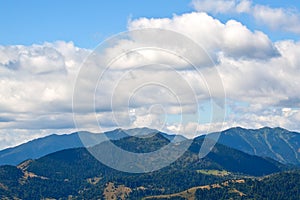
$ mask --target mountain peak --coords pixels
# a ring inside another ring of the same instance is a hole
[[[254,155],[265,157],[269,157],[280,162],[293,164],[300,165],[300,157],[299,150],[300,138],[300,134],[296,132],[292,132],[280,127],[264,127],[257,129],[247,129],[239,127],[234,127],[221,132],[218,142],[225,145],[245,152],[249,154]]]
[[[147,127],[136,127],[138,128],[124,129],[120,129],[120,130],[125,132],[129,134],[127,135],[133,136],[137,136],[142,135],[140,136],[150,135],[148,134],[152,135],[159,132],[158,130],[149,128]]]
[[[287,132],[291,132],[290,131],[281,127],[272,127],[266,126],[259,128],[255,129],[251,128],[250,129],[239,126],[235,126],[237,127],[232,127],[227,129],[221,132],[226,132],[235,130],[244,131],[258,131],[262,130],[261,131],[265,130],[272,131],[272,130],[274,131],[278,130]]]

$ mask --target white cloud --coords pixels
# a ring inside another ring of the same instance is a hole
[[[0,46],[0,71],[1,69],[0,90],[1,95],[0,100],[0,108],[2,112],[32,112],[33,110],[36,112],[60,112],[63,107],[70,110],[71,106],[68,103],[71,98],[73,83],[76,74],[84,57],[88,55],[89,50],[82,49],[75,47],[73,43],[59,42],[54,43],[46,43],[42,45],[22,46]]]
[[[201,12],[218,13],[223,13],[234,12],[237,10],[237,6],[238,7],[240,11],[248,10],[249,6],[249,2],[247,1],[242,1],[239,5],[238,2],[235,0],[216,0],[212,1],[208,0],[193,0],[192,3],[192,4],[196,10]]]
[[[0,146],[5,147],[18,144],[22,142],[54,132],[60,132],[60,130],[70,130],[67,128],[74,128],[72,117],[72,95],[73,83],[79,68],[82,61],[91,51],[73,46],[75,45],[71,42],[58,41],[53,43],[46,43],[39,45],[24,46],[20,45],[14,46],[0,46],[0,108],[1,112],[0,117],[1,137]]]
[[[227,119],[223,128],[234,126],[241,126],[249,128],[258,128],[264,126],[280,126],[295,130],[299,130],[298,121],[298,110],[300,99],[297,91],[300,87],[298,79],[299,75],[299,43],[292,41],[280,41],[272,43],[264,33],[258,31],[251,32],[239,22],[231,20],[224,24],[204,13],[193,13],[174,17],[170,19],[150,19],[144,18],[131,21],[129,25],[129,29],[154,27],[171,29],[187,35],[208,49],[208,52],[218,52],[217,56],[218,60],[217,67],[221,75],[228,99],[239,102],[244,102],[243,106],[227,106],[233,112]],[[212,124],[197,124],[199,132],[206,132],[211,125],[211,130],[216,130],[222,127],[221,123],[216,122]],[[196,126],[197,123],[190,123],[185,125],[171,124],[167,127],[172,131],[188,130],[191,127]],[[251,7],[249,1],[241,1],[235,8],[237,12],[248,12]],[[287,118],[287,109],[290,109],[289,114]],[[286,109],[281,111],[282,107]]]
[[[255,5],[252,10],[254,18],[256,19],[258,23],[261,23],[266,25],[275,30],[279,30],[296,33],[299,34],[300,32],[300,26],[299,28],[300,20],[300,14],[291,10],[287,9],[279,8],[272,8],[268,6],[259,5]]]
[[[280,106],[289,99],[295,99],[299,98],[297,91],[300,87],[299,81],[297,77],[299,76],[299,66],[294,64],[299,62],[299,58],[296,58],[296,55],[299,50],[299,44],[291,41],[282,41],[275,44],[281,56],[273,58],[269,60],[236,60],[223,56],[220,57],[220,64],[218,67],[223,80],[224,86],[228,97],[230,98],[237,99],[254,104],[257,102],[265,106],[278,105]],[[297,107],[296,101],[293,106]]]
[[[192,4],[197,11],[206,12],[215,14],[220,13],[224,14],[231,13],[246,13],[254,17],[257,23],[265,25],[271,28],[271,29],[285,31],[300,34],[300,29],[299,25],[300,23],[300,16],[299,12],[294,9],[284,8],[272,8],[272,7],[259,4],[255,4],[251,1],[247,0],[218,0],[214,1],[206,0],[193,0]]]
[[[273,46],[267,35],[259,31],[252,32],[239,22],[231,20],[224,24],[218,20],[204,13],[198,13],[194,12],[178,16],[174,16],[170,19],[166,18],[162,19],[153,19],[143,18],[135,20],[129,22],[128,28],[131,30],[142,28],[162,28],[172,30],[186,35],[191,38],[204,48],[212,57],[215,57],[215,53],[221,51],[228,56],[239,58],[245,58],[264,59],[278,55],[277,54],[276,50]],[[170,42],[174,41],[170,37]]]

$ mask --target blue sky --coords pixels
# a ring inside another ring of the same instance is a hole
[[[11,0],[11,1],[1,1],[0,14],[1,18],[0,20],[1,30],[0,44],[5,45],[21,44],[28,45],[35,43],[52,42],[58,40],[69,41],[73,41],[77,46],[85,48],[94,48],[101,41],[114,34],[127,30],[127,22],[129,18],[138,18],[142,17],[157,18],[172,17],[173,13],[179,15],[183,13],[188,13],[194,10],[189,0],[149,0],[145,1],[129,0],[123,1],[119,0],[105,1],[90,0],[86,2],[74,1],[61,1],[57,0],[49,1],[23,1]],[[252,17],[242,16],[233,14],[227,15],[216,15],[222,22],[232,18],[240,20],[251,29],[261,29],[269,35],[271,39],[276,40],[284,38],[289,38],[294,39],[298,37],[297,35],[279,31],[271,31],[254,23]],[[264,5],[269,5],[275,8],[278,7],[296,9],[300,8],[300,4],[298,0],[284,1],[277,0],[275,1],[268,0],[263,2]],[[254,1],[252,2],[263,3],[260,1]]]
[[[159,0],[139,1],[135,0],[119,1],[114,0],[110,1],[20,1],[12,0],[0,2],[0,149],[53,133],[68,133],[76,130],[74,126],[72,108],[72,97],[77,75],[92,51],[104,40],[121,32],[149,28],[157,28],[174,31],[202,46],[213,60],[221,78],[226,95],[226,118],[224,122],[218,121],[210,124],[211,112],[209,92],[204,82],[190,66],[178,58],[163,52],[140,51],[130,54],[114,63],[113,68],[104,79],[104,87],[99,92],[100,101],[97,116],[105,128],[112,129],[118,127],[109,111],[111,92],[117,88],[119,92],[115,116],[129,128],[143,125],[156,127],[155,123],[165,119],[166,127],[164,131],[177,132],[193,136],[192,130],[198,129],[199,133],[205,133],[208,127],[212,127],[211,131],[219,130],[234,126],[240,126],[248,128],[257,128],[265,126],[279,126],[292,130],[300,131],[300,94],[300,57],[300,2],[296,0],[289,1],[225,0]],[[133,104],[124,110],[124,106],[131,84],[124,84],[114,88],[115,84],[123,81],[122,77],[130,81],[134,74],[148,80],[152,74],[156,81],[165,80],[164,84],[170,84],[175,90],[182,87],[182,81],[187,81],[195,92],[194,96],[190,93],[183,97],[183,111],[187,117],[183,125],[177,123],[181,116],[180,109],[173,98],[172,94],[154,87],[145,88],[132,100]],[[144,64],[150,61],[171,65],[176,73],[167,74],[159,67],[152,71],[135,70],[131,65]],[[133,45],[139,45],[135,37],[130,41],[123,41],[112,47],[112,53],[121,52]],[[84,105],[81,109],[82,119],[86,129],[90,129],[92,113]],[[171,37],[157,44],[172,49],[177,41]],[[196,96],[200,102],[196,109],[190,100]],[[197,120],[193,119],[195,110],[199,112],[201,124],[197,124]],[[208,55],[196,54],[195,61],[206,59]],[[129,111],[133,121],[130,125],[125,115]],[[180,74],[183,80],[174,80],[176,74]],[[147,43],[149,38],[145,37],[142,42]],[[83,86],[82,91],[91,91]],[[157,93],[157,99],[150,95]],[[127,71],[133,69],[133,75]],[[218,84],[211,84],[212,89]],[[155,41],[160,38],[151,38]],[[156,106],[159,102],[162,106]],[[89,77],[84,77],[89,81]]]
[[[90,0],[85,2],[81,1],[61,1],[57,0],[51,1],[21,1],[14,0],[10,1],[1,1],[0,13],[1,17],[0,22],[2,33],[1,32],[0,44],[5,45],[19,44],[28,45],[35,43],[42,43],[46,41],[50,42],[58,40],[69,41],[73,41],[77,46],[87,48],[94,48],[101,41],[114,34],[127,30],[127,22],[130,17],[134,18],[145,17],[171,17],[174,13],[179,14],[193,10],[188,0],[149,0],[145,1],[129,0],[123,1],[119,0],[105,1]]]

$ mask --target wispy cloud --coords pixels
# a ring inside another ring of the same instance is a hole
[[[299,23],[300,25],[300,16],[299,12],[295,9],[291,8],[276,8],[260,4],[256,4],[249,0],[218,0],[214,1],[206,0],[193,0],[192,3],[193,7],[198,11],[202,12],[206,12],[214,14],[225,14],[232,13],[230,14],[239,13],[237,14],[245,13],[252,16],[256,21],[259,24],[265,25],[274,30],[277,30],[299,34],[300,30]]]

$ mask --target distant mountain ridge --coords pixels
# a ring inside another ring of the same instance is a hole
[[[251,155],[256,155],[262,157],[268,157],[285,164],[300,165],[300,133],[294,132],[281,128],[272,128],[266,127],[258,129],[247,129],[239,127],[235,127],[219,132],[220,136],[217,142],[226,146],[242,151]],[[155,129],[143,128],[138,128],[129,130],[117,129],[99,134],[95,134],[88,132],[76,132],[71,134],[59,135],[54,134],[25,143],[11,148],[5,149],[0,151],[0,165],[9,164],[16,165],[27,159],[35,159],[60,150],[88,146],[92,146],[107,140],[117,140],[128,136],[147,137],[159,132]],[[166,138],[175,142],[179,142],[185,140],[186,138],[180,135],[170,135],[166,133],[160,133]],[[209,133],[208,136],[213,135],[217,133]],[[199,138],[203,138],[206,136],[199,136]]]
[[[188,141],[192,142],[189,148],[179,159],[165,167],[157,171],[146,173],[137,174],[118,171],[107,166],[98,161],[90,154],[91,150],[105,155],[107,153],[101,150],[106,149],[107,140],[90,148],[79,148],[67,149],[52,153],[38,159],[24,162],[16,167],[14,166],[0,166],[0,198],[9,199],[103,199],[104,193],[110,191],[115,192],[117,188],[122,189],[126,189],[125,199],[141,199],[146,196],[153,195],[168,194],[188,189],[195,186],[211,184],[242,176],[259,176],[266,175],[282,171],[285,167],[283,164],[256,156],[250,155],[235,149],[217,143],[206,157],[199,159],[198,154],[204,139],[198,138],[191,140],[184,140],[178,143],[172,143],[159,132],[148,137],[137,137],[129,136],[113,141],[113,143],[121,148],[131,152],[144,153],[155,151],[168,144],[175,146],[181,145]],[[200,170],[212,170],[225,171],[227,175],[221,176],[204,173]],[[137,162],[133,162],[131,167],[144,168],[143,164]],[[109,189],[111,184],[113,189]],[[123,195],[119,193],[115,195]],[[123,192],[119,190],[116,192]]]
[[[34,159],[48,154],[53,152],[67,148],[73,148],[82,146],[82,143],[78,137],[77,133],[73,133],[69,135],[58,135],[54,134],[41,138],[36,139],[23,144],[19,145],[15,147],[5,149],[0,151],[0,165],[8,164],[12,165],[16,165],[25,160],[30,158]]]
[[[0,151],[0,165],[7,165],[5,164],[13,165],[17,165],[23,161],[29,159],[36,159],[51,153],[62,150],[67,149],[80,147],[93,146],[102,142],[106,140],[117,140],[125,137],[132,136],[141,136],[139,137],[150,135],[159,132],[159,131],[153,129],[145,128],[137,128],[135,129],[124,130],[122,129],[117,129],[109,131],[102,133],[91,133],[86,131],[76,132],[70,134],[66,134],[60,135],[54,134],[44,137],[33,140],[15,147],[5,149]],[[182,136],[175,137],[175,135],[171,135],[164,133],[162,133],[165,137],[171,140],[175,138],[176,140],[181,141],[187,139]]]
[[[296,132],[289,131],[285,129],[279,127],[275,128],[266,127],[258,129],[247,129],[239,127],[234,127],[236,128],[231,128],[218,133],[220,136],[218,140],[218,143],[231,147],[252,155],[256,155],[262,157],[268,157],[283,163],[287,164],[300,165],[300,133]],[[211,133],[212,135],[217,133]]]

